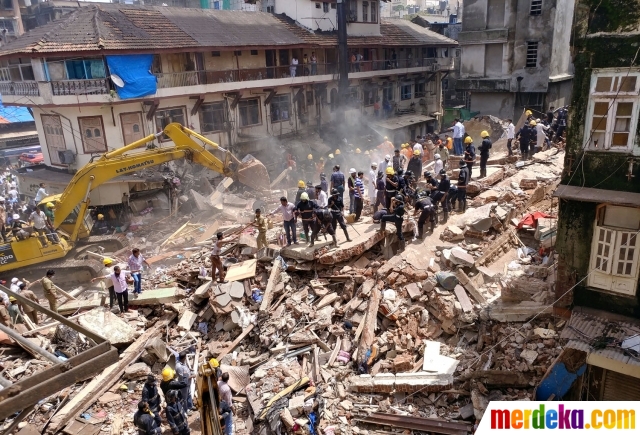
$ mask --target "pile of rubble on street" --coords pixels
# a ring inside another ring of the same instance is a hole
[[[249,226],[255,208],[274,209],[282,191],[274,190],[271,199],[236,193],[226,180],[215,188],[191,191],[192,213],[175,220],[172,231],[149,228],[129,235],[128,247],[112,256],[123,263],[131,247],[140,247],[152,268],[143,275],[143,293],[129,302],[135,310],[119,317],[104,308],[104,294],[90,289],[60,307],[60,313],[74,315],[82,325],[104,336],[122,351],[117,366],[42,400],[17,427],[39,431],[92,434],[107,430],[112,434],[136,434],[132,421],[147,373],[160,374],[165,364],[174,364],[173,351],[189,350],[188,360],[191,367],[215,357],[229,376],[236,410],[234,421],[236,434],[279,432],[320,434],[368,433],[381,425],[398,432],[409,429],[435,433],[444,419],[456,430],[471,432],[491,400],[527,400],[562,349],[558,337],[564,321],[553,318],[555,267],[554,243],[557,207],[551,197],[562,170],[564,152],[553,149],[538,153],[526,164],[500,154],[489,161],[487,178],[471,182],[469,206],[465,214],[455,213],[424,239],[399,245],[392,225],[382,234],[368,215],[350,227],[351,243],[339,235],[337,248],[322,240],[312,248],[301,245],[283,246],[282,225],[275,216],[268,234],[269,247],[257,252],[254,228]],[[0,362],[5,378],[15,382],[48,364],[4,343]],[[234,241],[223,248],[228,283],[218,284],[211,278],[210,240],[218,230]],[[54,326],[27,333],[47,349],[78,346],[78,336],[70,337]],[[198,412],[190,417],[192,433],[199,433]],[[405,219],[406,231],[412,231],[413,222]]]

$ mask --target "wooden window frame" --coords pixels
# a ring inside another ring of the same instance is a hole
[[[238,120],[239,128],[251,128],[259,126],[262,126],[264,121],[263,121],[261,104],[261,98],[259,97],[252,97],[254,98],[250,98],[240,99],[237,106],[238,114]],[[259,123],[255,124],[245,125],[246,126],[240,125],[241,123],[240,105],[243,101],[247,101],[249,100],[257,100],[258,104],[257,105],[259,113]]]
[[[158,130],[157,118],[157,114],[163,111],[175,109],[182,109],[185,117],[185,126],[188,126],[189,122],[187,107],[183,105],[179,106],[175,106],[158,108],[153,116],[156,131],[163,131],[163,127],[160,126],[160,130]],[[167,137],[165,138],[163,134],[158,137],[158,142],[169,142],[172,140]]]
[[[224,100],[219,101],[214,101],[203,103],[198,110],[199,114],[200,129],[202,134],[211,134],[223,132],[224,128],[217,130],[207,131],[209,130],[204,130],[204,125],[203,118],[204,110],[205,106],[209,106],[215,104],[222,104],[223,116],[223,125],[224,123],[225,114],[224,112],[226,109]]]
[[[142,131],[143,137],[146,137],[145,126],[145,117],[143,112],[141,111],[134,111],[132,112],[123,112],[119,114],[120,124],[121,131],[124,145],[126,146],[127,144],[124,131],[124,125],[122,121],[122,115],[140,114],[141,124]]]
[[[78,126],[81,136],[83,147],[83,154],[95,154],[104,153],[108,151],[108,146],[105,131],[103,116],[101,115],[95,115],[91,116],[87,116],[77,117]],[[95,118],[99,118],[102,131],[102,135],[104,142],[104,150],[100,151],[87,151],[84,130],[82,126],[82,120],[89,119],[93,119]]]

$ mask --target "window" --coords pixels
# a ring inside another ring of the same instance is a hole
[[[202,104],[199,110],[200,116],[200,128],[202,133],[210,133],[222,131],[224,130],[225,111],[225,102],[214,102],[210,103]]]
[[[416,81],[415,86],[415,97],[417,98],[421,98],[425,97],[426,93],[425,89],[426,83],[423,81]]]
[[[261,124],[261,117],[260,112],[259,101],[258,97],[253,99],[241,100],[238,104],[239,111],[240,117],[240,127],[246,127]]]
[[[12,19],[0,19],[0,29],[4,29],[7,30],[7,34],[14,34],[14,24]]]
[[[526,64],[526,68],[532,68],[537,67],[538,55],[538,41],[527,41]]]
[[[101,153],[107,151],[107,146],[104,131],[102,116],[95,116],[93,117],[78,117],[79,128],[82,136],[83,147],[84,153]]]
[[[542,0],[531,0],[530,15],[535,16],[541,15],[542,11]]]
[[[640,100],[639,79],[640,73],[615,73],[603,72],[593,74],[591,82],[591,95],[588,108],[585,130],[585,141],[588,141],[587,146],[593,150],[602,150],[627,152],[633,150],[634,140],[638,117],[638,104]]]
[[[2,9],[11,10],[13,9],[13,4],[12,0],[2,0]]]
[[[369,6],[369,5],[368,1],[363,1],[362,6],[362,10],[363,12],[362,17],[362,21],[364,22],[368,22]]]
[[[212,51],[212,54],[211,52],[212,57],[219,57],[221,56],[221,52],[219,51]]]
[[[163,130],[169,124],[174,122],[179,123],[183,125],[187,125],[186,112],[186,107],[177,107],[175,108],[170,108],[158,109],[155,114],[155,118],[156,130],[159,132]],[[168,141],[169,139],[167,136],[163,135],[159,141]]]
[[[213,8],[214,10],[218,10],[222,9],[221,7],[221,3],[223,3],[219,0],[215,0],[217,1],[213,1]]]
[[[283,95],[277,95],[272,98],[270,105],[271,122],[287,121],[290,117],[290,95],[287,94]]]
[[[382,89],[383,93],[383,101],[393,101],[394,99],[394,85],[391,83],[387,83],[385,84],[384,84]]]
[[[35,80],[33,70],[29,59],[14,58],[14,59],[0,61],[0,81],[31,81]]]
[[[59,152],[64,152],[66,149],[66,145],[60,117],[56,115],[41,115],[42,125],[45,137],[47,148],[51,163],[54,165],[62,165],[59,154]]]
[[[371,22],[373,23],[377,23],[377,7],[378,9],[377,3],[378,2],[374,1],[372,2],[371,3]]]
[[[366,106],[370,106],[374,104],[376,100],[377,96],[377,86],[368,85],[364,87],[363,92],[363,105]]]
[[[133,112],[129,113],[121,113],[120,117],[123,134],[124,143],[129,144],[141,139],[145,136],[144,132],[142,112]]]
[[[50,80],[82,80],[100,78],[106,78],[106,67],[103,59],[100,58],[96,59],[76,59],[72,60],[60,59],[46,59],[46,71]]]
[[[250,54],[253,56],[257,56],[258,54],[258,50],[250,50]]]
[[[636,208],[607,205],[602,205],[598,208],[591,253],[590,266],[592,271],[588,279],[588,285],[594,287],[631,296],[635,296],[638,276],[638,253],[640,249],[638,241],[638,230],[640,230],[640,209]]]
[[[408,100],[412,98],[412,88],[411,84],[402,84],[401,87],[401,100]]]
[[[153,56],[152,65],[152,73],[157,74],[163,73],[162,72],[162,66],[161,59],[160,55],[156,55]]]
[[[323,2],[323,11],[324,13],[328,13],[329,11],[329,3],[327,2]]]
[[[350,1],[349,4],[349,9],[347,17],[347,21],[354,22],[356,22],[358,19],[357,2],[355,1]]]
[[[423,47],[422,52],[423,57],[426,58],[436,58],[437,54],[437,49],[432,47]]]
[[[321,8],[321,4],[317,2],[315,4],[316,9],[320,9]]]

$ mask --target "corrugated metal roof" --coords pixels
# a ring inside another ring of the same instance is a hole
[[[146,52],[176,48],[211,48],[257,46],[267,47],[280,46],[317,46],[336,47],[338,35],[334,32],[312,32],[301,27],[287,17],[259,12],[234,11],[125,5],[104,3],[92,3],[78,9],[59,20],[31,30],[0,49],[0,56],[24,54],[73,52],[116,52],[124,50]],[[381,36],[365,37],[349,37],[349,46],[408,46],[413,45],[456,46],[457,42],[405,20],[383,20],[380,25]]]
[[[609,338],[618,343],[622,342],[625,338],[640,334],[640,326],[632,323],[616,320],[612,320],[592,314],[582,313],[574,311],[570,320],[561,333],[560,338],[569,340],[565,346],[566,347],[583,351],[589,354],[594,354],[630,365],[640,366],[640,359],[634,358],[627,355],[618,345],[601,349],[596,349],[591,345],[596,341],[604,337]]]

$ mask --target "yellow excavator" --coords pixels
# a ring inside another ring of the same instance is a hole
[[[212,364],[212,359],[198,366],[196,379],[197,397],[197,407],[200,413],[200,417],[201,431],[203,435],[223,435],[223,431],[219,407],[219,394],[217,382],[217,372],[218,368]]]
[[[240,182],[259,191],[268,189],[270,184],[269,176],[266,168],[260,161],[251,158],[240,161],[228,151],[201,135],[177,123],[171,123],[165,127],[163,131],[146,137],[117,150],[105,154],[81,168],[74,176],[63,193],[45,198],[40,204],[53,202],[55,219],[52,225],[60,237],[59,243],[43,245],[38,237],[33,236],[23,240],[16,240],[0,245],[0,272],[36,265],[52,260],[63,258],[76,246],[78,241],[89,237],[93,223],[87,211],[90,202],[89,195],[92,190],[113,178],[182,158],[189,160]],[[71,268],[79,280],[87,277],[79,277],[78,273],[88,273],[94,277],[99,271],[102,265],[96,261],[72,260],[60,264],[56,264],[56,268]],[[170,139],[173,144],[148,147],[147,144],[164,135]],[[205,146],[212,147],[210,152]]]

